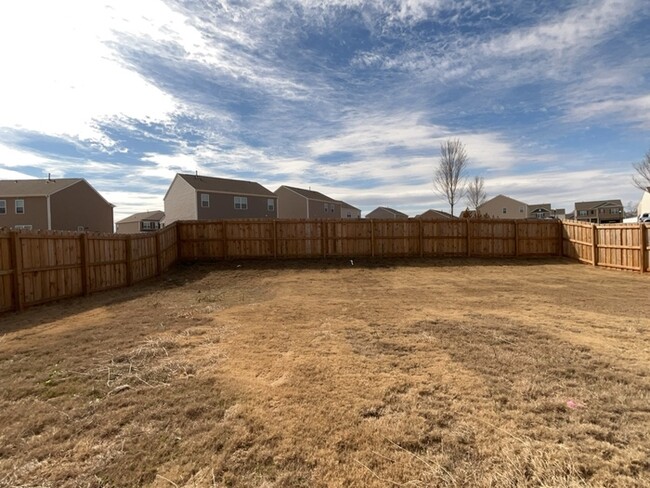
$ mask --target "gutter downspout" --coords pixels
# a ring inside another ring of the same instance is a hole
[[[47,230],[52,230],[51,207],[50,195],[47,195],[46,198],[47,218]]]

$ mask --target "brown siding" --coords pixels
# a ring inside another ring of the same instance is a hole
[[[320,201],[318,200],[309,200],[309,219],[340,219],[341,211],[341,205],[336,203]],[[329,205],[328,206],[328,210],[325,212],[325,204]],[[331,210],[332,205],[334,205],[334,211]]]
[[[52,230],[63,230],[76,231],[80,227],[92,232],[113,233],[113,207],[107,202],[85,181],[81,181],[50,196],[50,205]]]
[[[233,194],[213,193],[197,190],[195,200],[195,204],[198,211],[198,220],[233,219],[277,218],[277,199],[274,195],[266,196],[238,195]],[[236,196],[246,197],[248,206],[247,210],[235,209],[234,200]],[[201,207],[201,194],[209,194],[209,207]],[[273,199],[275,203],[273,212],[267,209],[267,199]]]
[[[0,216],[0,227],[5,227],[9,228],[18,225],[32,225],[32,230],[48,230],[47,209],[47,200],[45,196],[37,197],[26,197],[22,198],[16,197],[4,197],[0,196],[0,200],[6,200],[6,214]],[[25,214],[15,214],[15,201],[23,198],[25,205]]]
[[[308,218],[307,199],[293,191],[284,187],[280,187],[275,192],[278,198],[278,218],[303,219]]]
[[[164,199],[165,224],[168,225],[178,220],[197,220],[196,190],[190,185],[183,178],[176,175]]]

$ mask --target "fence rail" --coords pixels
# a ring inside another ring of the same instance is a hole
[[[517,220],[446,220],[432,221],[416,220],[394,221],[365,220],[258,220],[236,221],[179,221],[153,234],[115,235],[57,232],[18,232],[0,233],[0,312],[23,309],[30,306],[64,298],[87,295],[94,292],[128,286],[163,273],[178,261],[244,259],[336,258],[435,257],[509,257],[564,256],[597,266],[646,272],[650,270],[650,225],[596,225],[571,222]]]

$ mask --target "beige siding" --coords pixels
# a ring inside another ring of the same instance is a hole
[[[481,205],[478,209],[482,215],[487,215],[492,218],[501,219],[526,219],[528,214],[527,205],[524,203],[503,195],[499,195]]]
[[[132,234],[140,232],[140,221],[133,221],[135,222],[117,223],[116,226],[116,233],[121,234]]]
[[[648,191],[644,191],[641,199],[638,206],[637,211],[637,212],[639,216],[644,213],[650,213],[650,192]]]
[[[196,220],[198,217],[196,199],[197,199],[196,190],[183,179],[177,175],[174,179],[164,199],[165,224],[168,225],[177,220]]]
[[[45,196],[35,197],[14,198],[14,197],[0,197],[0,200],[6,201],[6,213],[0,216],[0,227],[5,227],[10,228],[19,225],[31,225],[33,230],[48,230],[47,209],[47,200]],[[20,199],[24,200],[25,214],[15,214],[15,201]]]
[[[307,199],[304,197],[289,189],[284,187],[280,187],[274,192],[278,198],[278,218],[299,219],[304,219],[311,218],[308,213]]]
[[[63,230],[76,231],[80,228],[93,232],[113,233],[113,207],[107,202],[84,180],[55,193],[50,196],[50,205],[52,230]]]

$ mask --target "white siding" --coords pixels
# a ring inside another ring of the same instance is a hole
[[[168,225],[177,220],[196,220],[198,217],[196,194],[196,190],[183,179],[177,175],[174,179],[164,199],[165,225]]]

